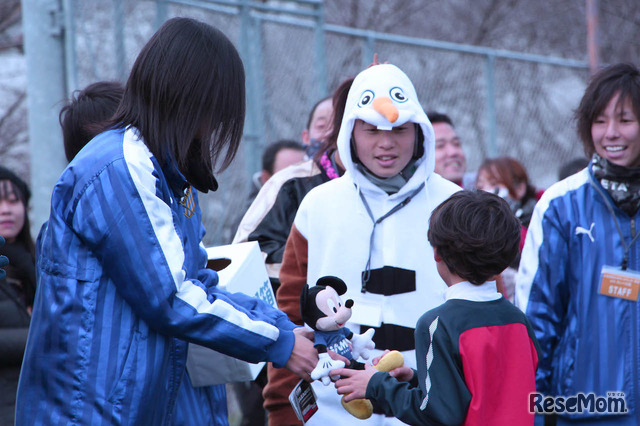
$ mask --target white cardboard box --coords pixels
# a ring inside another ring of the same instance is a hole
[[[236,244],[207,248],[208,257],[209,261],[207,267],[218,271],[219,279],[219,287],[231,293],[241,292],[258,298],[276,307],[276,300],[266,270],[262,255],[257,242],[248,242]],[[187,364],[187,370],[193,386],[207,386],[232,382],[254,380],[264,366],[264,362],[253,364],[230,357],[205,347],[190,343],[188,351]]]

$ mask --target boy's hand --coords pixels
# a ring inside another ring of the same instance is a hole
[[[374,358],[373,357],[372,363],[374,366],[378,364],[381,358],[388,354],[391,351],[388,349],[386,349],[382,354]]]
[[[349,402],[355,399],[365,398],[367,386],[372,375],[379,371],[371,365],[366,365],[365,370],[357,370],[344,368],[331,370],[330,374],[331,376],[338,375],[342,377],[334,383],[338,394],[344,395],[344,401]]]
[[[414,373],[413,369],[404,365],[389,371],[389,374],[393,377],[402,382],[406,382],[410,381],[413,377]],[[372,365],[377,366],[381,359],[391,351],[387,349],[380,356],[376,357],[372,360]]]
[[[414,370],[412,368],[405,366],[403,366],[389,371],[389,374],[397,380],[401,382],[408,382],[412,379],[414,374]]]

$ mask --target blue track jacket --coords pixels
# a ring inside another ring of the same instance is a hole
[[[562,417],[577,418],[594,417],[611,424],[627,424],[640,425],[639,395],[640,389],[640,315],[639,302],[600,294],[602,266],[606,265],[620,268],[624,257],[625,245],[629,246],[628,269],[640,272],[640,239],[631,244],[634,237],[640,230],[639,226],[640,211],[632,218],[614,205],[611,198],[594,177],[590,167],[550,187],[537,204],[529,227],[521,260],[516,289],[516,304],[524,311],[531,322],[542,350],[536,378],[538,391],[542,394],[569,397],[581,392],[607,398],[608,392],[624,392],[628,411],[625,415],[605,415],[597,413],[560,413]]]
[[[49,221],[41,236],[37,259],[38,287],[19,386],[16,409],[16,424],[80,424],[103,425],[124,424],[155,425],[171,424],[177,392],[184,375],[188,340],[249,362],[270,361],[281,367],[287,362],[294,344],[293,325],[286,315],[261,301],[241,294],[230,294],[217,288],[218,274],[206,268],[207,255],[201,242],[204,235],[197,195],[173,165],[162,168],[132,128],[106,131],[90,142],[67,167],[54,188]]]

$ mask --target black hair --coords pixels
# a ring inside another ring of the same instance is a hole
[[[621,104],[628,99],[631,100],[633,111],[637,119],[640,120],[640,71],[634,65],[626,63],[620,63],[604,68],[592,77],[587,88],[575,113],[578,135],[582,141],[584,150],[587,156],[591,157],[595,151],[591,130],[593,122],[605,109],[607,105],[616,93],[620,92],[619,103]]]
[[[108,122],[116,111],[122,97],[124,90],[122,83],[115,81],[102,81],[91,84],[83,90],[74,91],[71,98],[62,108],[59,114],[59,121],[62,129],[65,153],[68,162],[70,162],[85,145],[98,134],[104,130]]]
[[[31,194],[27,183],[12,171],[6,167],[0,166],[0,181],[7,181],[11,184],[7,187],[0,188],[0,200],[5,199],[13,195],[14,195],[23,203],[25,212],[24,225],[16,237],[16,242],[24,246],[31,255],[35,257],[35,247],[30,230],[30,223],[28,211],[28,207]]]
[[[424,135],[422,131],[422,127],[417,123],[413,123],[415,130],[414,150],[412,158],[416,160],[420,158],[424,155]]]
[[[451,127],[455,127],[450,117],[446,114],[435,111],[430,111],[426,113],[426,114],[429,120],[432,124],[441,123],[446,123],[450,125]]]
[[[519,253],[521,226],[506,201],[496,195],[483,191],[462,190],[454,194],[434,209],[429,222],[428,239],[450,271],[473,284],[480,285],[491,277],[504,271],[514,260]]]
[[[337,141],[345,109],[349,91],[354,81],[354,77],[349,77],[342,82],[336,89],[332,97],[333,113],[330,132],[323,142],[318,152],[314,156],[314,160],[317,164],[325,152],[332,152],[337,149]]]
[[[325,97],[320,100],[314,104],[308,117],[306,128],[306,129],[310,129],[312,121],[313,121],[313,117],[316,111],[320,104],[328,100],[332,100],[332,97]]]
[[[228,167],[235,156],[242,136],[245,113],[245,76],[243,64],[236,49],[224,34],[210,25],[188,18],[173,18],[164,23],[142,49],[135,62],[126,85],[122,101],[113,120],[114,125],[136,127],[150,151],[162,165],[173,160],[192,186],[203,192],[216,189],[217,185],[213,174],[219,158],[225,153],[220,171]]]
[[[304,152],[306,148],[299,142],[292,140],[283,139],[272,143],[267,146],[263,152],[262,157],[262,170],[269,172],[272,175],[274,171],[274,166],[277,155],[281,150],[286,149],[290,149],[299,151]]]

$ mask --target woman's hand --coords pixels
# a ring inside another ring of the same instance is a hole
[[[312,381],[310,374],[316,366],[318,362],[318,353],[314,346],[313,342],[306,336],[313,335],[312,331],[307,330],[303,327],[299,327],[293,330],[295,339],[293,349],[290,357],[285,366],[289,370],[296,374],[301,378],[307,381]]]
[[[332,359],[342,361],[345,363],[345,366],[349,366],[351,361],[345,357],[333,351],[329,350],[328,349],[328,353]]]

